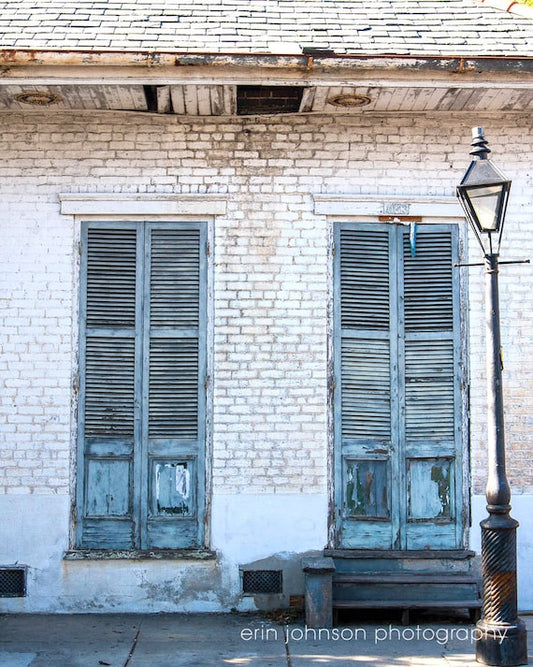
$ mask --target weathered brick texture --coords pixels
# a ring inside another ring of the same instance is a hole
[[[521,150],[523,134],[531,131],[531,117],[408,115],[299,116],[269,119],[202,119],[185,122],[177,118],[127,114],[53,114],[3,114],[0,135],[0,192],[1,196],[0,295],[2,317],[0,371],[0,490],[9,493],[67,493],[71,483],[75,425],[78,229],[72,218],[59,215],[59,192],[173,193],[227,193],[228,213],[214,222],[212,327],[214,344],[213,357],[212,473],[214,490],[227,493],[313,493],[326,491],[328,434],[327,369],[331,263],[329,221],[313,213],[313,193],[451,196],[467,165],[471,125],[484,124],[496,163],[514,179],[502,252],[505,258],[528,258],[533,252],[531,217],[532,174],[529,154]],[[530,454],[533,413],[533,344],[531,336],[531,268],[527,265],[501,267],[502,336],[505,349],[505,387],[509,476],[515,493],[533,491],[533,465]],[[484,426],[484,344],[482,269],[470,270],[472,457],[474,491],[482,492],[485,463]],[[471,260],[480,257],[472,239]]]

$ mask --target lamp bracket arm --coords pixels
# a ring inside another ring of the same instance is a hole
[[[532,263],[530,259],[522,259],[524,260],[519,260],[499,261],[498,264],[500,265],[523,264],[527,263],[528,264]],[[485,263],[454,263],[453,266],[456,267],[466,267],[485,266]]]

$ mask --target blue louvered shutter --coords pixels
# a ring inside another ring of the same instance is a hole
[[[397,527],[398,508],[393,505],[398,497],[391,492],[391,481],[398,474],[395,453],[394,413],[397,407],[393,373],[396,353],[395,323],[391,315],[394,290],[393,274],[396,260],[391,250],[391,229],[385,225],[347,225],[336,229],[336,364],[337,373],[336,386],[336,494],[339,511],[341,542],[345,547],[392,548]]]
[[[149,273],[146,278],[145,341],[145,355],[147,408],[144,439],[147,449],[147,475],[145,532],[143,538],[147,548],[200,547],[202,538],[203,480],[205,476],[203,451],[205,414],[205,258],[201,250],[205,245],[202,228],[171,228],[152,225],[148,231]]]
[[[439,225],[433,227],[425,226],[417,233],[417,248],[415,256],[410,256],[408,231],[402,233],[403,254],[404,328],[405,421],[405,471],[407,492],[405,537],[407,548],[413,549],[438,548],[459,548],[462,540],[462,460],[460,379],[459,298],[458,271],[452,267],[458,260],[457,227]]]
[[[206,306],[205,225],[193,223],[95,223],[84,226],[82,233],[82,288],[80,342],[80,405],[78,499],[78,545],[88,548],[139,549],[198,547],[203,540],[205,407],[205,316]]]
[[[339,545],[350,548],[412,549],[441,548],[460,548],[463,536],[462,497],[462,440],[461,431],[459,291],[458,276],[452,265],[458,261],[457,229],[451,225],[419,225],[416,252],[412,257],[408,228],[398,225],[344,223],[337,226],[335,234],[335,377],[335,473],[338,514],[337,533]]]
[[[138,293],[138,234],[135,226],[123,226],[119,228],[85,227],[82,232],[82,287],[80,353],[80,452],[78,470],[78,543],[87,548],[132,548],[134,544],[133,526],[135,513],[133,492],[135,443],[139,438],[139,419],[137,398],[139,394],[138,363],[139,342],[137,328],[140,315]]]

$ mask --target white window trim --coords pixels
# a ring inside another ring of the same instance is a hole
[[[353,219],[374,219],[380,216],[409,216],[426,218],[425,223],[438,223],[445,220],[449,223],[453,218],[458,222],[464,219],[464,215],[458,201],[455,197],[444,197],[397,195],[392,196],[382,195],[318,194],[314,194],[314,214]]]
[[[116,219],[126,216],[147,216],[152,219],[162,216],[174,216],[201,217],[223,215],[227,212],[227,195],[197,193],[193,194],[139,194],[117,193],[59,193],[60,211],[62,215],[84,216],[112,216]]]

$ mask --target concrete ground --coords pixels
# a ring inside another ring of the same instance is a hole
[[[473,635],[476,627],[467,623],[433,622],[429,624],[415,621],[405,626],[390,620],[368,624],[358,619],[329,630],[314,631],[305,627],[303,621],[282,625],[258,615],[238,614],[185,614],[135,615],[131,614],[89,615],[0,614],[0,667],[100,667],[206,667],[223,666],[296,667],[324,665],[366,667],[469,667],[475,665]],[[528,627],[530,664],[533,664],[533,615],[522,615]]]

